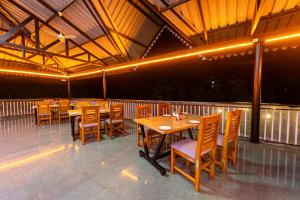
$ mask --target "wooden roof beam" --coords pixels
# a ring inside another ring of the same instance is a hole
[[[87,2],[85,1],[87,0],[83,0],[84,3],[95,20],[96,21],[103,31],[103,32],[107,33],[108,37],[111,41],[113,45],[118,51],[122,56],[123,61],[126,61],[126,57],[125,56],[121,50],[117,43],[114,39],[111,33],[108,29],[108,28],[100,15],[92,1],[93,0],[88,0],[91,7],[91,8],[89,7]],[[102,26],[104,26],[104,30],[103,28]],[[97,17],[95,15],[96,13]],[[100,21],[97,20],[99,19]],[[92,11],[91,9],[92,7]]]
[[[34,19],[31,17],[29,17],[23,21],[9,30],[9,31],[2,35],[0,35],[0,43],[5,41],[9,41],[12,38],[19,32],[21,28],[32,20]]]
[[[177,1],[177,2],[165,7],[166,8],[162,8],[161,7],[160,12],[164,12],[170,9],[172,9],[176,7],[181,5],[182,4],[189,2],[191,0],[179,0],[181,1]]]
[[[140,1],[145,7],[153,12],[157,17],[163,21],[170,27],[175,31],[187,42],[188,42],[191,46],[192,42],[189,38],[189,37],[173,24],[170,20],[160,13],[158,9],[147,0],[140,0]]]
[[[78,32],[99,48],[104,52],[114,59],[119,62],[119,60],[112,54],[102,46],[96,42],[88,35],[83,31],[73,24],[73,23],[63,16],[59,16],[56,10],[51,6],[43,0],[38,0],[39,4],[40,3],[48,9],[54,13],[56,13],[58,17],[62,18],[61,19],[75,30]]]
[[[113,21],[111,16],[108,10],[104,4],[106,4],[102,1],[104,0],[98,0],[99,3],[110,24],[113,29],[113,30],[118,32],[118,28],[117,27]],[[119,42],[115,41],[119,49],[121,47],[118,44],[120,43],[122,47],[123,47],[126,52],[126,53],[130,60],[132,59],[126,47],[126,46],[122,40],[119,36],[118,34],[117,37],[118,41]],[[114,40],[115,40],[113,36],[112,38]]]
[[[262,16],[264,10],[266,6],[268,1],[266,1],[266,0],[261,3],[260,0],[257,0],[256,3],[256,11],[254,15],[254,17],[251,24],[250,36],[253,36],[255,32],[257,26]]]
[[[197,4],[199,8],[200,18],[203,30],[203,34],[204,40],[207,45],[208,42],[208,33],[206,27],[205,19],[204,16],[204,12],[203,5],[201,0],[197,0]]]
[[[49,24],[47,24],[40,19],[40,18],[24,7],[15,1],[13,0],[9,0],[12,4],[25,12],[29,15],[30,15],[35,18],[39,20],[39,21],[45,25],[53,31],[58,34],[61,33],[58,30]],[[102,65],[107,65],[104,61],[97,56],[93,54],[93,53],[86,49],[82,47],[74,41],[72,40],[69,41],[71,42],[80,48],[84,51],[85,51],[90,54],[102,63],[104,64]],[[70,59],[72,59],[71,57]]]

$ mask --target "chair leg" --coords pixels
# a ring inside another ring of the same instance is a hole
[[[62,115],[58,114],[58,121],[60,125],[61,123],[61,116]]]
[[[176,160],[175,155],[174,149],[172,147],[171,149],[171,159],[170,164],[171,164],[170,168],[171,174],[174,174],[174,168]]]
[[[107,123],[105,122],[104,121],[105,134],[108,135]]]
[[[112,140],[113,134],[113,128],[112,124],[108,125],[110,126],[110,131],[109,135]]]
[[[100,132],[100,127],[98,125],[97,130],[97,141],[100,142],[100,137],[101,139]]]
[[[84,146],[85,142],[84,129],[85,128],[81,128],[80,130],[81,140],[81,141]]]
[[[223,173],[226,173],[227,169],[227,151],[223,149],[222,152],[221,164],[221,168]]]
[[[195,183],[195,191],[198,192],[199,192],[200,188],[200,165],[199,161],[196,161],[195,166],[195,180],[194,185]]]

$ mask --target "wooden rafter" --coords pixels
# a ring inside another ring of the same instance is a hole
[[[83,1],[91,14],[95,20],[101,28],[103,31],[103,32],[107,33],[109,37],[108,37],[111,41],[113,45],[118,51],[122,56],[123,61],[127,60],[126,59],[126,58],[122,51],[115,40],[114,39],[111,33],[108,29],[108,28],[102,19],[102,18],[96,8],[92,1],[93,0],[88,0],[91,7],[91,8],[89,7],[87,2],[85,1],[87,0],[83,0]],[[95,15],[96,13],[97,17]],[[100,21],[97,20],[99,19]],[[103,28],[104,25],[104,30]]]
[[[256,7],[257,9],[252,21],[251,26],[250,35],[253,36],[255,32],[257,26],[261,18],[265,8],[267,4],[267,1],[266,0],[262,2],[259,1],[261,0],[257,0],[256,3]]]
[[[176,7],[185,3],[189,2],[191,0],[181,0],[179,1],[178,1],[164,8],[162,8],[161,7],[160,12],[164,12],[170,9],[172,9]]]
[[[117,31],[118,33],[118,29],[117,27],[112,19],[112,17],[109,12],[105,5],[105,4],[102,0],[98,0],[99,3],[105,15],[114,31]],[[119,36],[120,35],[116,35],[116,36],[118,40],[118,41],[119,42],[115,41],[119,48],[121,47],[118,44],[120,43],[123,48],[126,52],[126,53],[130,60],[131,60],[131,57],[126,47],[126,46],[123,41]],[[112,35],[112,39],[115,40],[115,39]]]
[[[170,11],[179,19],[181,19],[179,20],[185,24],[185,26],[186,26],[193,32],[196,34],[198,34],[198,32],[195,27],[186,20],[182,15],[177,12],[172,8],[170,8]],[[170,6],[169,3],[165,0],[160,0],[166,7]]]
[[[203,34],[205,42],[208,43],[208,35],[207,31],[206,26],[204,15],[204,11],[203,7],[202,0],[197,0],[198,8],[199,6],[200,19],[202,26],[203,30]]]
[[[109,29],[110,31],[115,33],[124,38],[142,47],[147,48],[147,46],[141,42],[137,41],[136,39],[132,38],[127,35],[124,34],[111,29]]]
[[[35,18],[36,19],[37,19],[42,23],[53,31],[57,34],[61,33],[55,28],[49,24],[47,24],[40,19],[37,15],[34,14],[30,11],[15,1],[13,0],[9,0],[12,4],[22,10],[29,15]],[[72,40],[69,41],[72,43],[84,51],[85,51],[90,54],[94,57],[104,65],[107,65],[104,61],[94,54],[88,50],[82,47],[74,41]],[[72,59],[71,57],[70,59]]]
[[[0,43],[3,42],[9,41],[11,39],[19,32],[22,27],[28,23],[34,18],[31,17],[29,17],[23,21],[9,30],[9,31],[2,35],[0,35]]]
[[[184,40],[190,44],[192,44],[192,43],[188,36],[184,33],[167,18],[159,12],[160,11],[147,0],[140,0],[140,1],[143,5],[144,6],[148,9],[152,11],[157,17],[163,21],[170,27],[180,35]]]
[[[44,6],[49,10],[53,12],[54,13],[56,13],[58,17],[70,26],[75,30],[85,37],[86,38],[92,43],[102,50],[104,52],[114,59],[119,62],[119,60],[112,54],[101,45],[96,42],[88,35],[83,31],[80,29],[69,20],[63,16],[59,16],[55,9],[43,0],[36,0]]]

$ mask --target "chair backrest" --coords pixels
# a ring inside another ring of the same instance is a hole
[[[149,105],[139,105],[137,106],[136,107],[136,112],[135,110],[136,119],[143,118],[152,117],[151,106]]]
[[[166,103],[160,103],[162,104],[158,104],[158,116],[161,116],[167,114],[171,114],[170,109],[170,104]]]
[[[201,117],[200,122],[197,141],[197,146],[196,159],[201,159],[201,153],[204,152],[211,150],[211,151],[215,151],[216,149],[217,140],[217,136],[219,129],[219,125],[221,117],[218,113],[217,115],[213,115]]]
[[[45,101],[41,101],[43,102],[38,102],[37,105],[37,112],[38,114],[42,114],[49,113],[50,111],[50,103]]]
[[[227,144],[229,140],[235,140],[238,136],[238,132],[240,127],[241,111],[242,110],[236,110],[228,112],[227,117],[226,127],[225,132],[223,143],[223,144]]]
[[[59,111],[68,111],[70,108],[70,101],[68,100],[60,100],[58,103],[58,107]]]
[[[77,105],[77,109],[80,109],[78,110],[82,109],[82,107],[86,106],[90,106],[90,103],[86,101],[78,101],[76,105]]]
[[[98,105],[100,109],[107,109],[108,107],[108,101],[98,100],[96,102],[97,107]]]
[[[110,118],[111,122],[113,120],[123,120],[124,118],[124,105],[122,104],[112,104],[110,107]]]
[[[80,109],[82,109],[82,124],[99,123],[100,121],[99,107],[97,106],[84,106]]]

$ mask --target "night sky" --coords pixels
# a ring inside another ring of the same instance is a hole
[[[248,55],[225,58],[210,61],[199,58],[188,59],[142,67],[133,72],[109,76],[107,78],[107,90],[109,98],[132,99],[175,100],[218,102],[247,102],[251,101],[252,95],[252,86],[254,59],[254,54]],[[300,48],[295,49],[279,50],[275,52],[271,51],[263,54],[262,95],[262,102],[267,103],[300,104],[300,68]],[[52,98],[67,97],[67,91],[66,82],[60,80],[33,78],[23,78],[16,76],[0,75],[0,98]],[[71,89],[72,97],[79,97],[102,98],[102,78],[94,78],[81,80],[71,81]],[[147,57],[188,48],[166,29],[159,38],[149,53]]]

